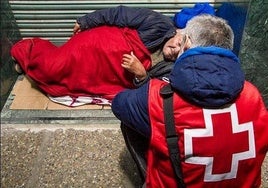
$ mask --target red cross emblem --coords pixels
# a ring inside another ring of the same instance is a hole
[[[255,156],[255,145],[253,125],[250,121],[239,125],[236,105],[234,104],[229,107],[222,109],[203,109],[205,125],[205,128],[191,129],[184,129],[185,151],[186,163],[205,165],[205,171],[204,182],[214,182],[226,179],[232,179],[236,177],[238,168],[239,161],[256,157]]]

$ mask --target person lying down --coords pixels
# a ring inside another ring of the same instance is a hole
[[[126,88],[133,88],[136,86],[133,84],[134,74],[122,67],[122,58],[124,54],[135,54],[147,71],[151,66],[151,58],[150,53],[139,38],[136,30],[125,28],[121,28],[113,26],[102,26],[87,30],[72,36],[67,42],[60,46],[55,45],[49,41],[41,38],[34,38],[24,39],[16,43],[11,49],[11,55],[26,76],[33,80],[43,93],[49,96],[52,101],[59,102],[68,106],[75,106],[87,103],[102,104],[109,104],[116,94]]]

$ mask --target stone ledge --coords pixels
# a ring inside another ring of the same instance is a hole
[[[1,184],[3,188],[8,187],[125,187],[129,188],[139,187],[141,181],[135,165],[125,146],[119,127],[114,125],[110,126],[86,127],[82,125],[73,126],[73,128],[63,125],[59,126],[55,125],[46,126],[38,125],[3,125],[1,133],[2,146],[1,153]]]

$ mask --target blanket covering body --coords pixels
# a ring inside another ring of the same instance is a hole
[[[99,27],[84,31],[71,37],[66,43],[58,47],[49,41],[40,38],[24,39],[15,44],[11,50],[12,57],[19,63],[25,74],[35,81],[39,88],[45,93],[53,97],[66,96],[76,97],[85,96],[89,96],[102,97],[111,100],[119,92],[126,88],[134,88],[133,81],[134,75],[126,70],[121,66],[123,54],[133,52],[142,63],[147,71],[151,66],[151,59],[150,54],[140,39],[136,31],[128,28],[122,28],[106,26]]]

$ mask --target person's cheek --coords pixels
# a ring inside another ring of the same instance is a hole
[[[168,48],[164,47],[162,52],[165,57],[167,56],[167,49]]]

